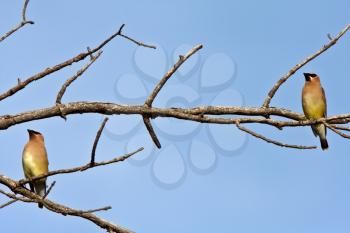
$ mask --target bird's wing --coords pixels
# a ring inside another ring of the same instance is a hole
[[[31,183],[29,183],[30,189],[33,193],[34,191],[34,185]]]
[[[322,87],[322,100],[324,101],[325,105],[325,111],[323,117],[327,117],[327,103],[324,89]]]
[[[315,125],[311,125],[312,131],[315,137],[318,137],[318,133],[316,128]]]
[[[325,111],[323,117],[327,117],[327,103],[324,89],[322,87],[322,98],[325,104]],[[323,127],[325,128],[325,135],[327,135],[327,127]]]

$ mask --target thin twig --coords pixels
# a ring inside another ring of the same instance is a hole
[[[334,128],[339,130],[350,131],[350,128],[345,126],[333,125],[332,125]]]
[[[28,24],[34,24],[34,22],[32,21],[27,21],[26,18],[26,11],[29,1],[30,0],[25,0],[24,3],[22,11],[22,21],[18,24],[12,29],[4,34],[4,35],[0,37],[0,42],[4,41],[7,38],[15,32],[23,27]]]
[[[106,124],[109,119],[107,116],[103,121],[98,131],[97,132],[93,145],[92,151],[91,154],[91,159],[90,166],[94,166],[95,162],[95,155],[97,146],[103,130]]]
[[[93,54],[90,54],[90,59],[91,61],[94,57]],[[87,46],[87,51],[90,52],[91,52],[91,50],[89,46]]]
[[[331,40],[333,39],[330,33],[327,33],[327,37],[330,41]]]
[[[44,174],[30,178],[26,179],[23,179],[18,181],[18,185],[22,186],[23,185],[30,182],[43,178],[59,174],[65,174],[77,172],[82,171],[84,171],[95,167],[102,166],[106,165],[123,161],[136,154],[144,149],[143,147],[142,147],[137,150],[133,152],[125,154],[107,161],[97,162],[96,161],[92,167],[90,162],[85,165],[72,168],[68,169],[63,169],[52,171],[50,171]]]
[[[186,55],[180,55],[178,60],[170,69],[162,78],[158,84],[156,86],[145,102],[145,105],[151,107],[154,100],[157,95],[161,89],[172,75],[173,75],[182,64],[195,53],[202,48],[203,48],[203,45],[200,44],[191,49]]]
[[[280,79],[277,82],[269,92],[263,103],[262,107],[269,107],[271,100],[281,85],[286,81],[297,71],[305,65],[320,55],[331,47],[336,44],[336,43],[350,28],[350,24],[348,24],[335,38],[330,41],[325,45],[318,51],[293,67],[291,70]]]
[[[43,199],[45,199],[49,194],[56,183],[56,181],[53,181],[49,187],[45,194],[42,198]]]
[[[271,143],[278,146],[290,148],[299,149],[315,149],[318,147],[314,146],[310,146],[296,145],[282,143],[275,140],[270,139],[262,135],[252,131],[242,126],[238,123],[236,123],[237,128],[255,137],[263,140],[269,143]]]
[[[61,104],[61,100],[68,86],[70,85],[88,69],[100,56],[102,53],[102,51],[99,51],[96,56],[93,56],[93,57],[86,65],[76,72],[76,74],[72,76],[72,77],[67,80],[66,81],[62,86],[60,90],[57,95],[56,100],[56,104]]]
[[[22,20],[23,22],[27,21],[26,18],[26,12],[29,1],[30,0],[25,0],[24,3],[24,5],[22,11]]]
[[[138,46],[142,46],[148,48],[156,49],[156,46],[152,45],[149,45],[139,41],[134,40],[136,39],[130,38],[130,37],[123,34],[120,34],[120,36],[138,45]]]
[[[83,213],[92,213],[102,211],[107,211],[113,208],[111,206],[107,206],[105,207],[94,209],[83,211],[80,212]]]
[[[152,45],[148,45],[141,42],[136,41],[136,40],[126,36],[122,33],[123,27],[124,29],[125,24],[122,24],[117,33],[113,34],[112,36],[108,38],[97,47],[95,49],[91,50],[92,53],[90,54],[94,53],[99,50],[103,47],[113,39],[117,36],[120,36],[126,38],[134,43],[139,44],[137,45],[142,46],[150,48],[154,48],[156,47]]]
[[[8,197],[9,198],[19,201],[26,202],[33,202],[33,201],[27,198],[19,197],[11,193],[6,192],[0,189],[0,193]]]
[[[24,88],[29,84],[34,81],[36,81],[52,73],[56,72],[61,69],[71,65],[74,63],[79,62],[89,56],[93,54],[101,49],[112,40],[117,36],[120,35],[125,24],[123,24],[116,33],[113,34],[93,49],[89,51],[81,53],[72,58],[65,61],[52,67],[47,68],[44,70],[34,75],[18,84],[2,94],[0,94],[0,101],[6,98],[11,96]]]
[[[146,115],[143,115],[143,121],[149,134],[151,137],[154,143],[157,147],[158,148],[160,149],[161,148],[161,144],[158,138],[157,137],[155,132],[151,123],[151,121],[149,117],[146,117]]]
[[[1,205],[0,204],[0,209],[4,208],[18,201],[19,200],[14,199],[12,200],[11,200]]]
[[[330,124],[328,124],[328,123],[324,121],[323,124],[328,128],[337,134],[345,138],[350,139],[350,135],[344,133],[334,127]]]

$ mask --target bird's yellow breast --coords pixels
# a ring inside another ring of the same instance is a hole
[[[317,119],[321,118],[325,116],[326,109],[326,105],[324,101],[320,98],[316,96],[310,95],[304,95],[302,101],[303,109],[305,116],[309,119]]]
[[[26,177],[28,177],[37,176],[45,173],[48,172],[48,163],[46,155],[46,153],[42,155],[40,154],[36,154],[30,151],[26,150],[23,153],[22,162],[24,173]]]

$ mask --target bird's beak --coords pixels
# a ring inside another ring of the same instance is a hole
[[[305,81],[310,81],[311,80],[310,77],[311,77],[310,73],[303,73],[305,78]]]

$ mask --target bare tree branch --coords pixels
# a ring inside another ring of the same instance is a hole
[[[72,58],[65,61],[52,67],[47,68],[44,70],[19,83],[18,84],[2,94],[0,94],[0,101],[6,98],[11,96],[24,88],[31,83],[31,82],[36,81],[50,74],[58,71],[77,62],[79,62],[89,56],[93,54],[101,49],[114,38],[122,33],[122,30],[125,25],[123,24],[116,33],[112,34],[112,35],[97,46],[89,51],[81,53]]]
[[[333,125],[334,128],[339,130],[350,131],[350,128],[345,126]]]
[[[221,124],[253,123],[264,124],[280,127],[288,127],[307,126],[325,122],[332,124],[345,124],[350,122],[350,114],[343,114],[317,120],[305,120],[304,115],[283,109],[271,108],[228,107],[218,106],[211,106],[188,109],[174,108],[163,108],[147,107],[143,105],[121,105],[109,103],[87,102],[75,102],[62,105],[60,108],[54,107],[21,113],[16,115],[8,115],[0,117],[0,129],[6,129],[14,125],[30,121],[53,117],[61,114],[60,109],[66,115],[88,113],[97,113],[109,115],[114,115],[127,114],[125,115],[137,114],[142,116],[147,115],[153,118],[160,117],[168,117],[198,122],[202,123]],[[245,115],[254,117],[227,118],[213,117],[208,117],[208,115]],[[286,121],[263,118],[267,115],[274,115],[290,119]]]
[[[162,88],[168,80],[177,70],[184,62],[204,46],[200,44],[191,49],[186,55],[180,55],[178,60],[171,68],[162,78],[158,84],[156,86],[145,102],[145,105],[151,107],[154,100],[157,95]]]
[[[158,149],[159,147],[160,150],[161,146],[159,139],[158,139],[151,123],[150,117],[148,115],[144,114],[143,117],[143,121],[150,136],[152,140],[157,147]]]
[[[105,207],[94,209],[83,211],[81,212],[84,213],[92,213],[102,211],[107,211],[113,208],[111,206],[107,206]]]
[[[45,194],[42,198],[43,199],[45,199],[49,194],[56,183],[56,181],[53,181],[49,187]]]
[[[91,159],[90,166],[93,167],[95,163],[95,158],[96,148],[98,143],[103,130],[108,120],[109,120],[107,116],[103,121],[97,133],[94,141],[92,150],[91,155]]]
[[[350,28],[350,24],[348,24],[335,38],[330,41],[314,54],[306,58],[306,59],[299,63],[295,66],[286,74],[280,79],[277,82],[269,92],[267,96],[264,101],[263,105],[261,106],[265,107],[269,107],[270,102],[281,85],[286,81],[297,71],[305,65],[320,55],[331,47],[336,44],[336,43]]]
[[[74,173],[72,172],[84,171],[91,168],[95,167],[102,166],[122,161],[143,150],[143,148],[139,148],[139,149],[131,153],[120,156],[115,158],[111,160],[95,163],[91,167],[91,163],[86,164],[86,165],[69,169],[63,169],[49,172],[45,174],[27,179],[16,181],[2,175],[0,175],[0,183],[6,186],[10,189],[16,194],[24,195],[24,198],[18,197],[14,194],[8,193],[0,189],[0,193],[4,194],[10,198],[15,200],[19,200],[25,202],[30,202],[41,203],[48,209],[54,212],[59,213],[64,215],[68,215],[81,217],[91,221],[102,228],[107,230],[111,229],[115,232],[132,232],[127,229],[122,227],[108,222],[92,214],[94,212],[111,209],[111,207],[109,206],[101,208],[84,211],[85,210],[76,210],[71,208],[51,201],[46,198],[55,184],[55,182],[52,183],[45,196],[42,197],[30,191],[23,186],[27,183],[46,177],[59,174]],[[4,207],[14,203],[14,200],[3,205]]]
[[[130,37],[123,34],[120,35],[120,36],[138,45],[139,46],[141,46],[149,48],[156,49],[156,46],[152,45],[149,45],[139,41],[137,41],[134,39]]]
[[[325,122],[323,122],[326,127],[330,129],[337,134],[345,138],[350,139],[350,135],[344,133],[337,129],[333,126],[324,121]]]
[[[27,198],[19,197],[11,193],[6,192],[0,189],[0,193],[8,197],[9,198],[13,199],[17,201],[28,202],[33,202],[32,200]]]
[[[25,0],[24,3],[22,11],[22,21],[12,29],[4,34],[4,35],[0,37],[0,43],[10,36],[11,35],[23,27],[28,24],[34,24],[34,22],[32,21],[27,21],[26,18],[26,11],[29,1],[30,0]]]
[[[27,202],[33,202],[32,200],[25,198],[19,197],[11,193],[6,192],[0,189],[0,193],[8,197],[9,198],[13,199],[9,201],[1,205],[0,204],[0,209],[4,208],[18,201]]]
[[[1,205],[0,204],[0,209],[4,208],[18,201],[19,200],[12,199],[14,200],[11,200]]]
[[[61,104],[61,100],[68,86],[70,85],[88,69],[100,56],[102,53],[102,51],[99,51],[96,56],[93,56],[91,60],[83,67],[79,70],[78,69],[77,73],[67,80],[62,86],[60,90],[57,95],[56,100],[56,104]]]
[[[200,44],[191,49],[186,55],[180,55],[178,60],[163,77],[160,81],[156,86],[145,102],[144,105],[146,107],[152,107],[152,104],[155,98],[167,81],[177,70],[185,61],[202,48],[204,47]],[[154,130],[151,123],[150,116],[148,115],[143,115],[143,120],[147,130],[153,141],[158,148],[161,148],[161,145],[159,139],[158,139]]]
[[[22,11],[22,20],[23,22],[27,21],[26,18],[26,12],[29,1],[30,0],[25,0],[24,3],[24,5]]]
[[[122,114],[129,115],[149,115],[153,118],[160,117],[166,117],[192,121],[203,123],[228,124],[236,124],[237,120],[241,123],[256,123],[282,127],[292,127],[312,125],[325,121],[332,124],[344,124],[350,122],[350,114],[342,114],[316,120],[305,120],[304,115],[283,109],[273,108],[238,107],[238,106],[229,107],[219,106],[209,106],[197,108],[190,108],[186,109],[180,108],[157,108],[155,107],[149,108],[142,105],[123,105],[111,103],[95,102],[71,102],[73,103],[62,104],[61,108],[65,115],[91,113],[97,113],[105,115],[118,115]],[[46,108],[21,113],[13,115],[8,115],[0,116],[0,131],[15,125],[31,121],[60,116],[60,112],[56,105],[52,107]],[[229,118],[209,117],[206,115],[243,115],[252,117]],[[292,120],[286,121],[271,119],[264,119],[264,115],[274,115]]]
[[[6,186],[14,192],[14,193],[19,194],[25,197],[25,199],[21,198],[21,201],[29,199],[30,202],[41,203],[46,208],[51,211],[65,215],[75,216],[83,218],[88,220],[100,227],[107,230],[111,229],[115,232],[120,233],[128,233],[133,232],[125,228],[115,224],[109,222],[91,213],[82,210],[78,210],[56,203],[48,199],[42,199],[42,197],[19,185],[19,183],[7,177],[0,175],[0,183]]]
[[[246,128],[240,125],[240,123],[236,123],[237,128],[244,132],[245,132],[255,137],[263,140],[269,143],[271,143],[278,146],[283,147],[298,149],[315,149],[318,147],[314,146],[310,146],[296,145],[282,143],[275,140],[270,139],[264,136]]]
[[[99,162],[95,162],[93,166],[92,167],[90,162],[85,165],[67,169],[62,169],[58,170],[50,171],[44,174],[37,176],[25,179],[18,180],[18,184],[21,186],[33,181],[47,177],[59,174],[65,174],[77,172],[81,171],[80,172],[93,168],[123,161],[136,154],[144,149],[143,146],[135,151],[112,159],[110,160]]]

